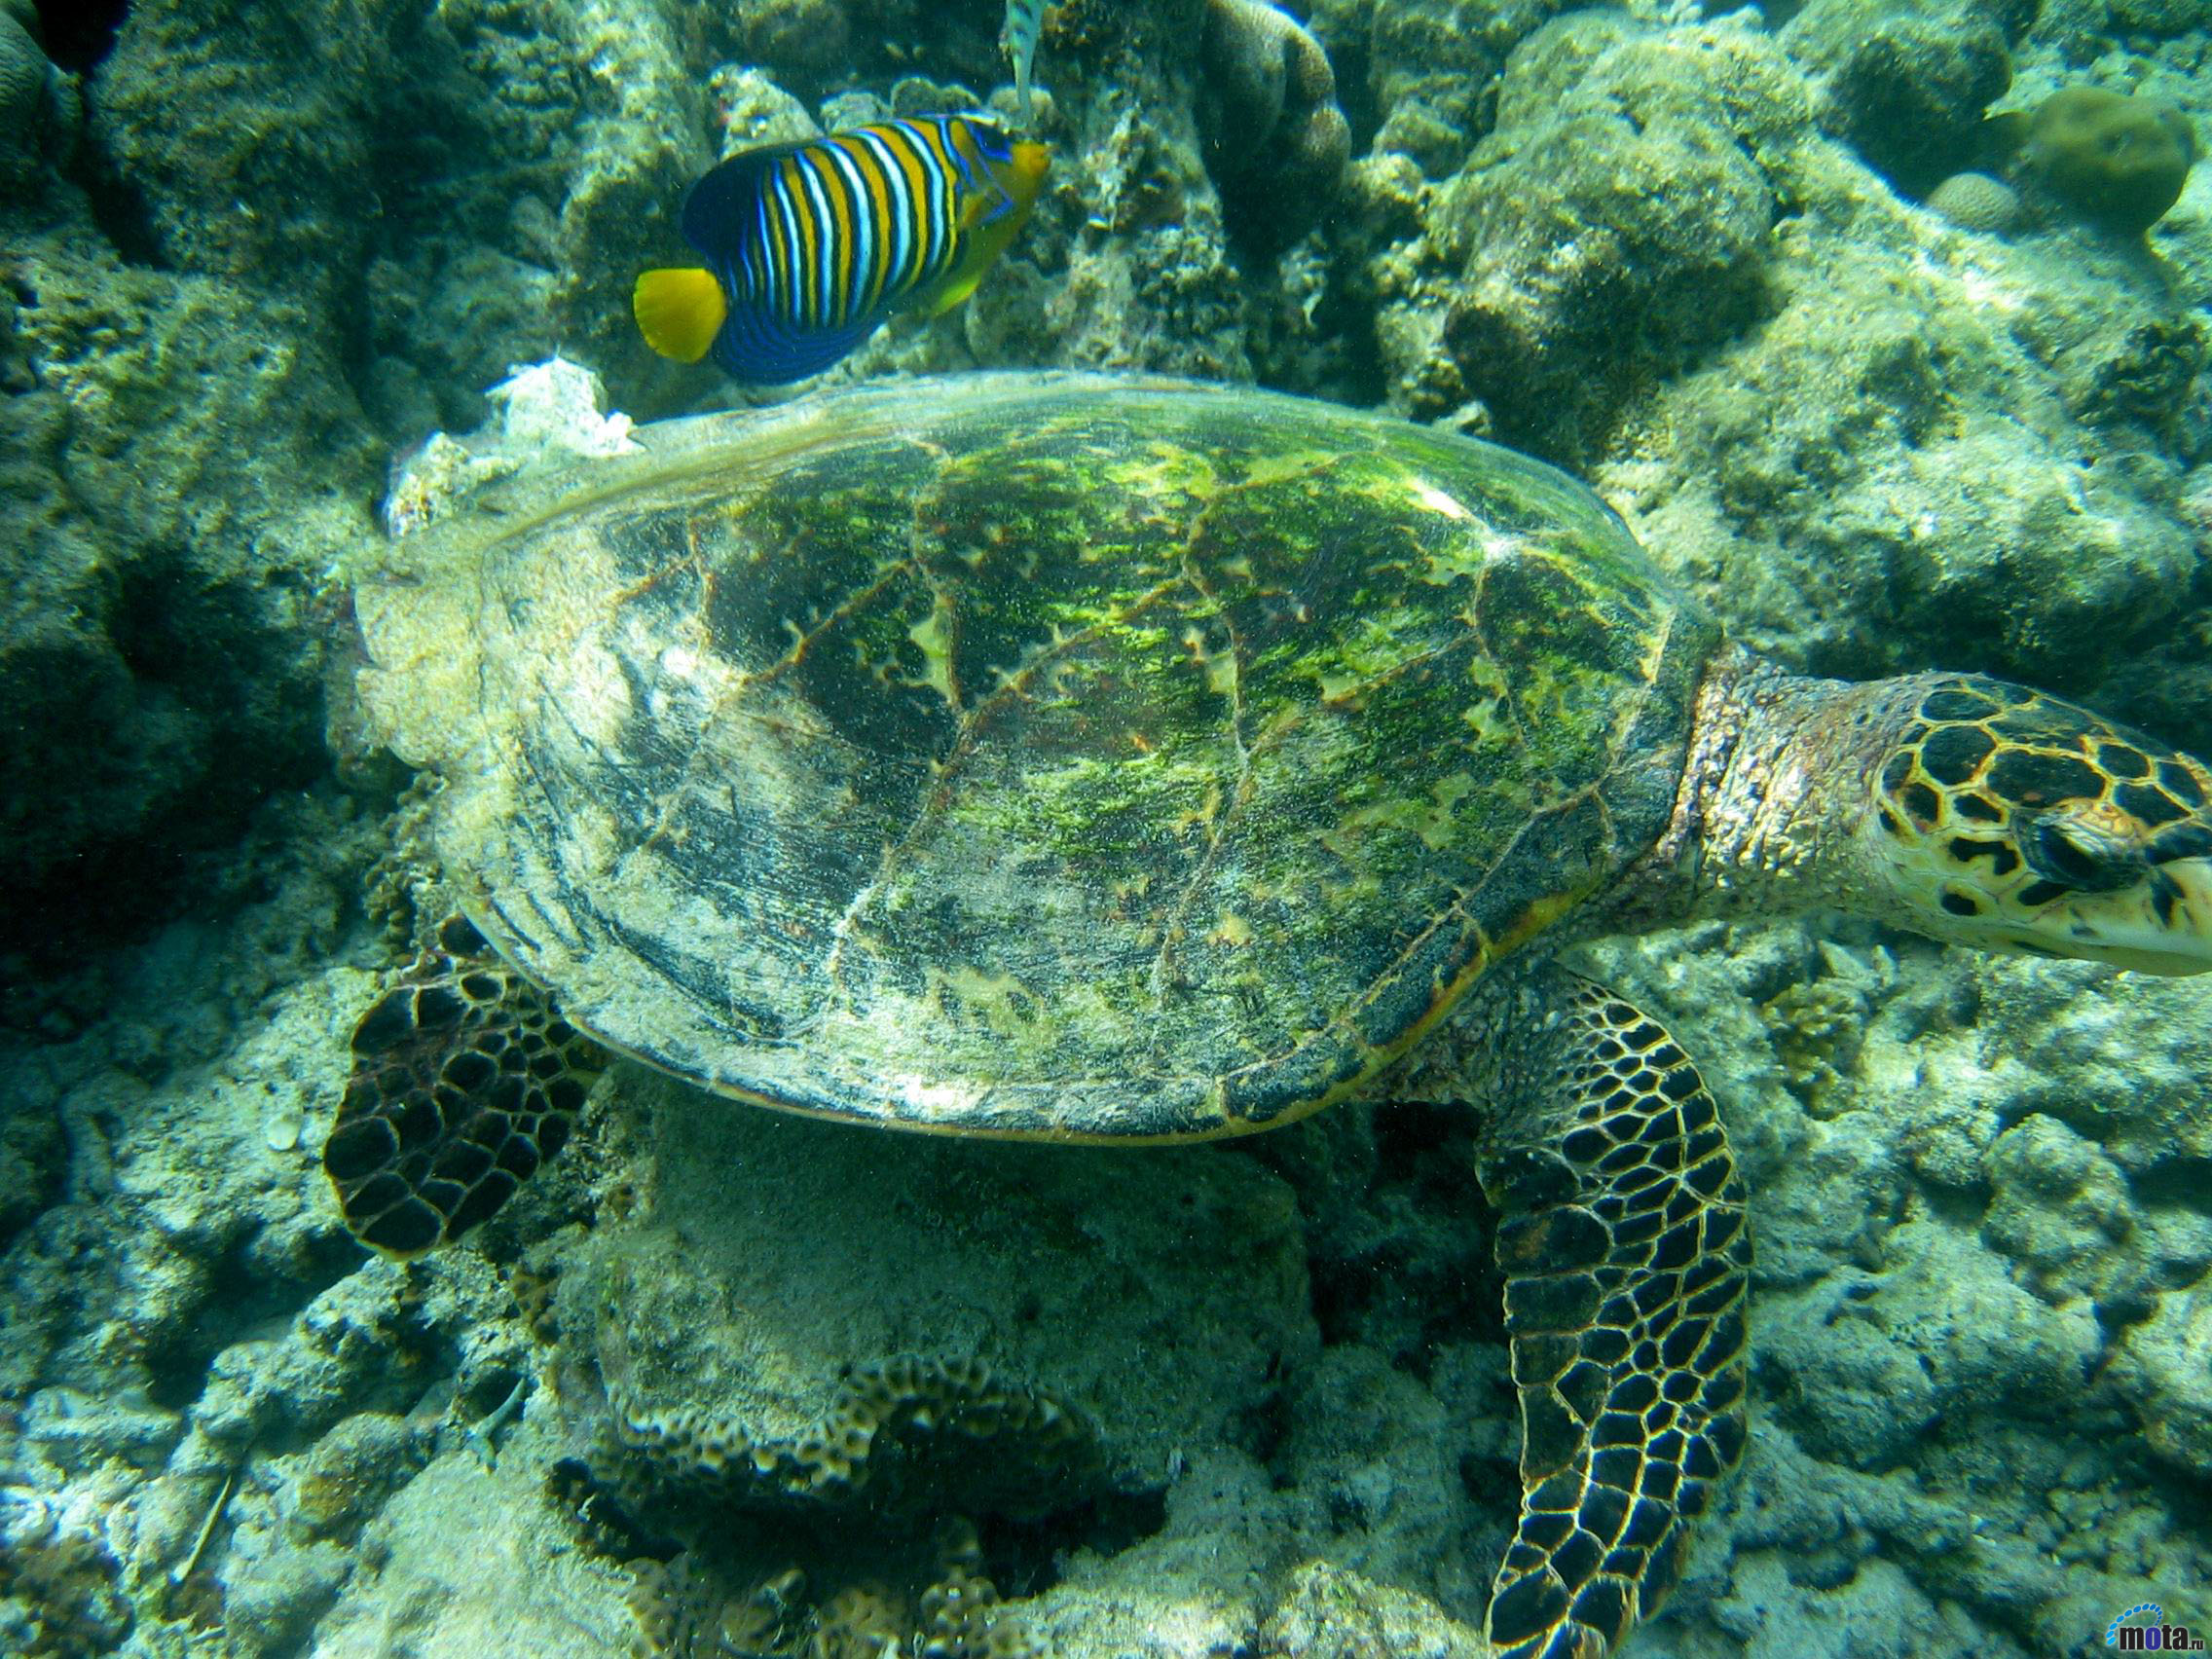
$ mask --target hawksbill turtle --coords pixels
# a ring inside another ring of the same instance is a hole
[[[2212,967],[2212,777],[2198,760],[2048,694],[1961,672],[1851,683],[1794,676],[1736,648],[1589,490],[1544,463],[1470,439],[1270,392],[1063,375],[994,375],[838,391],[781,409],[646,427],[640,455],[498,488],[461,518],[382,548],[355,584],[368,724],[404,761],[438,775],[430,840],[459,912],[353,1032],[353,1072],[322,1157],[350,1228],[385,1253],[415,1255],[477,1224],[562,1143],[605,1048],[739,1100],[893,1128],[1075,1141],[1189,1140],[1264,1130],[1347,1097],[1390,1098],[1394,1065],[1418,1042],[1478,1111],[1523,1429],[1521,1508],[1486,1621],[1499,1656],[1591,1659],[1617,1647],[1678,1576],[1686,1531],[1745,1441],[1746,1198],[1712,1093],[1662,1019],[1559,960],[1576,940],[1705,916],[1840,908],[1959,942],[2185,975]]]

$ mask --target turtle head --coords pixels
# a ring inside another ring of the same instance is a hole
[[[2212,970],[2212,772],[2202,762],[2072,704],[2025,687],[1972,676],[1943,675],[1918,679],[1894,706],[1904,718],[1874,780],[1874,809],[1862,836],[1899,922],[1937,937],[1989,948],[2090,959],[2143,972],[2179,976]]]

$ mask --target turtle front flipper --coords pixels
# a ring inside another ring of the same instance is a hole
[[[1597,1659],[1615,1650],[1680,1577],[1686,1528],[1740,1455],[1746,1435],[1745,1306],[1751,1258],[1744,1191],[1713,1099],[1688,1056],[1658,1022],[1595,983],[1555,969],[1516,976],[1479,1014],[1490,1045],[1495,1115],[1484,1157],[1483,1185],[1503,1213],[1496,1238],[1523,1430],[1521,1517],[1493,1589],[1487,1630],[1497,1659]]]
[[[550,998],[498,960],[473,926],[457,916],[440,925],[437,941],[358,1021],[351,1036],[352,1072],[322,1157],[348,1227],[363,1243],[403,1260],[454,1239],[494,1213],[518,1185],[562,1147],[606,1055],[559,1014]]]

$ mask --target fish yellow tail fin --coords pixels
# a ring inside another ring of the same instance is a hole
[[[685,362],[696,362],[706,355],[725,319],[727,306],[719,284],[710,271],[692,268],[648,270],[638,276],[633,295],[634,316],[648,346],[659,354]]]

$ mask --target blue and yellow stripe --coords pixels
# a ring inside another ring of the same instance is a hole
[[[975,115],[893,120],[846,130],[820,140],[749,152],[719,166],[695,184],[682,212],[683,236],[709,262],[707,271],[653,271],[640,276],[634,300],[638,322],[654,350],[688,361],[708,354],[739,380],[771,385],[803,378],[833,364],[898,310],[918,306],[935,314],[964,300],[1026,218],[1042,182],[1048,160],[1043,145],[1014,141],[997,123]]]

